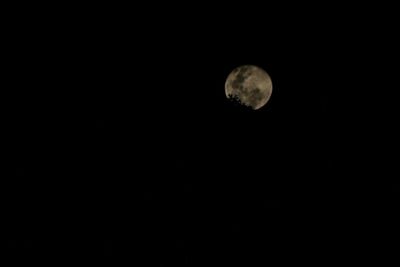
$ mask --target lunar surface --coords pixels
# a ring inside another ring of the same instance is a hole
[[[260,109],[262,107],[268,102],[271,96],[272,92],[272,82],[270,77],[267,72],[260,68],[256,66],[252,65],[245,65],[236,68],[230,73],[225,83],[225,93],[227,98],[236,100],[243,105],[250,107],[254,110]]]

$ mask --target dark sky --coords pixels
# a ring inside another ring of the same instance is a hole
[[[372,191],[375,180],[366,179],[356,171],[342,172],[349,166],[364,166],[352,157],[365,149],[356,132],[349,131],[359,122],[357,112],[346,117],[338,116],[353,103],[345,98],[344,104],[333,104],[340,88],[358,88],[352,78],[360,74],[353,71],[354,62],[360,63],[356,44],[348,45],[348,39],[334,30],[337,25],[326,24],[321,30],[312,23],[285,24],[279,16],[268,22],[259,16],[248,16],[237,22],[234,12],[218,20],[211,15],[202,24],[197,17],[186,15],[172,23],[168,19],[142,27],[143,20],[116,16],[112,21],[85,20],[81,23],[34,26],[25,25],[21,40],[15,42],[17,59],[14,67],[24,75],[16,75],[11,101],[14,148],[10,158],[14,176],[8,183],[11,218],[15,219],[21,241],[10,241],[9,248],[21,247],[20,256],[39,257],[46,250],[57,259],[63,258],[105,261],[147,262],[151,266],[193,266],[210,262],[235,262],[289,260],[288,254],[298,258],[311,256],[310,252],[328,256],[331,252],[316,244],[337,242],[352,225],[343,223],[343,218],[355,218],[354,208],[368,209],[376,203],[378,191]],[[233,68],[244,64],[254,64],[267,71],[273,80],[273,94],[267,105],[258,111],[249,110],[227,101],[224,92],[225,79]],[[354,234],[354,239],[360,240],[362,234]],[[350,60],[346,55],[350,51],[354,51]]]

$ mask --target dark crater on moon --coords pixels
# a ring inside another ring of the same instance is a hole
[[[262,102],[263,98],[264,98],[262,93],[260,89],[258,88],[254,88],[248,92],[248,101],[250,106],[255,107],[261,102]]]
[[[237,89],[238,91],[243,92],[243,87],[242,85],[245,80],[251,75],[250,66],[243,66],[243,67],[236,69],[237,73],[235,76],[234,80],[232,82],[232,87],[233,89]]]

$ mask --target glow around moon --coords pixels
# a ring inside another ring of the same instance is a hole
[[[228,99],[236,99],[242,104],[246,106],[250,107],[255,110],[259,109],[265,105],[269,100],[271,96],[272,92],[272,82],[270,77],[267,72],[260,68],[256,66],[252,65],[245,65],[236,68],[230,73],[225,83],[225,93]]]

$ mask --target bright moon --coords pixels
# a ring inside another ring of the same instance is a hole
[[[262,107],[268,102],[271,96],[272,92],[272,82],[270,77],[267,72],[260,68],[256,66],[252,65],[245,65],[236,68],[230,73],[225,83],[225,93],[228,99],[236,99],[242,104],[246,106],[250,107],[254,110],[260,109]]]

